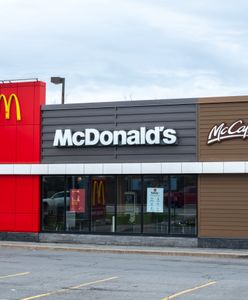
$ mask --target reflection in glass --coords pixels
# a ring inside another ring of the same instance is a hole
[[[160,176],[158,175],[150,176],[146,175],[148,176],[144,176],[144,189],[145,195],[144,204],[143,233],[162,234],[168,234],[168,192],[169,188],[168,183],[168,176]]]
[[[90,183],[91,189],[91,232],[115,232],[115,202],[116,198],[115,193],[115,177],[111,176],[93,176]]]
[[[141,184],[141,176],[118,176],[117,183],[118,198],[117,199],[117,232],[121,232],[132,233],[132,232],[141,233],[141,191],[142,193]]]
[[[192,175],[181,175],[179,176],[171,176],[170,180],[171,186],[170,198],[171,202],[171,214],[170,233],[173,234],[188,235],[192,235],[196,234],[196,213],[197,197],[197,193],[196,176]]]
[[[43,176],[42,185],[42,229],[48,231],[64,231],[64,212],[65,194],[64,190],[65,186],[64,176]],[[69,199],[69,192],[66,192],[66,199]]]
[[[197,175],[130,175],[108,176],[77,176],[42,176],[42,222],[41,226],[44,231],[90,232],[109,233],[137,233],[165,235],[197,235]]]
[[[87,201],[89,193],[89,176],[67,176],[67,189],[69,192],[69,200],[66,207],[66,231],[72,231],[89,232],[89,212],[88,201]]]

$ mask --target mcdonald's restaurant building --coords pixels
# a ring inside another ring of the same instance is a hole
[[[173,245],[209,247],[248,248],[248,96],[114,102],[78,104],[45,105],[45,82],[36,81],[32,82],[4,83],[0,85],[0,239],[48,241],[109,243],[131,245]]]

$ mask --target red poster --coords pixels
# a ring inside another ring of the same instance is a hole
[[[84,213],[85,211],[85,189],[71,189],[70,192],[70,211],[73,212],[79,212]]]

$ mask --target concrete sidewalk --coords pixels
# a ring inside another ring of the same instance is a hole
[[[64,251],[91,252],[111,253],[124,254],[137,254],[150,255],[173,256],[181,256],[204,257],[235,258],[244,259],[248,259],[248,250],[221,249],[199,248],[187,248],[165,247],[158,247],[121,246],[99,245],[73,244],[51,243],[20,242],[0,241],[0,248],[17,248],[24,249],[41,250]]]

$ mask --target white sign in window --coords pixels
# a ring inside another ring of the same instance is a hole
[[[163,201],[164,189],[162,188],[147,188],[147,212],[163,213]]]

